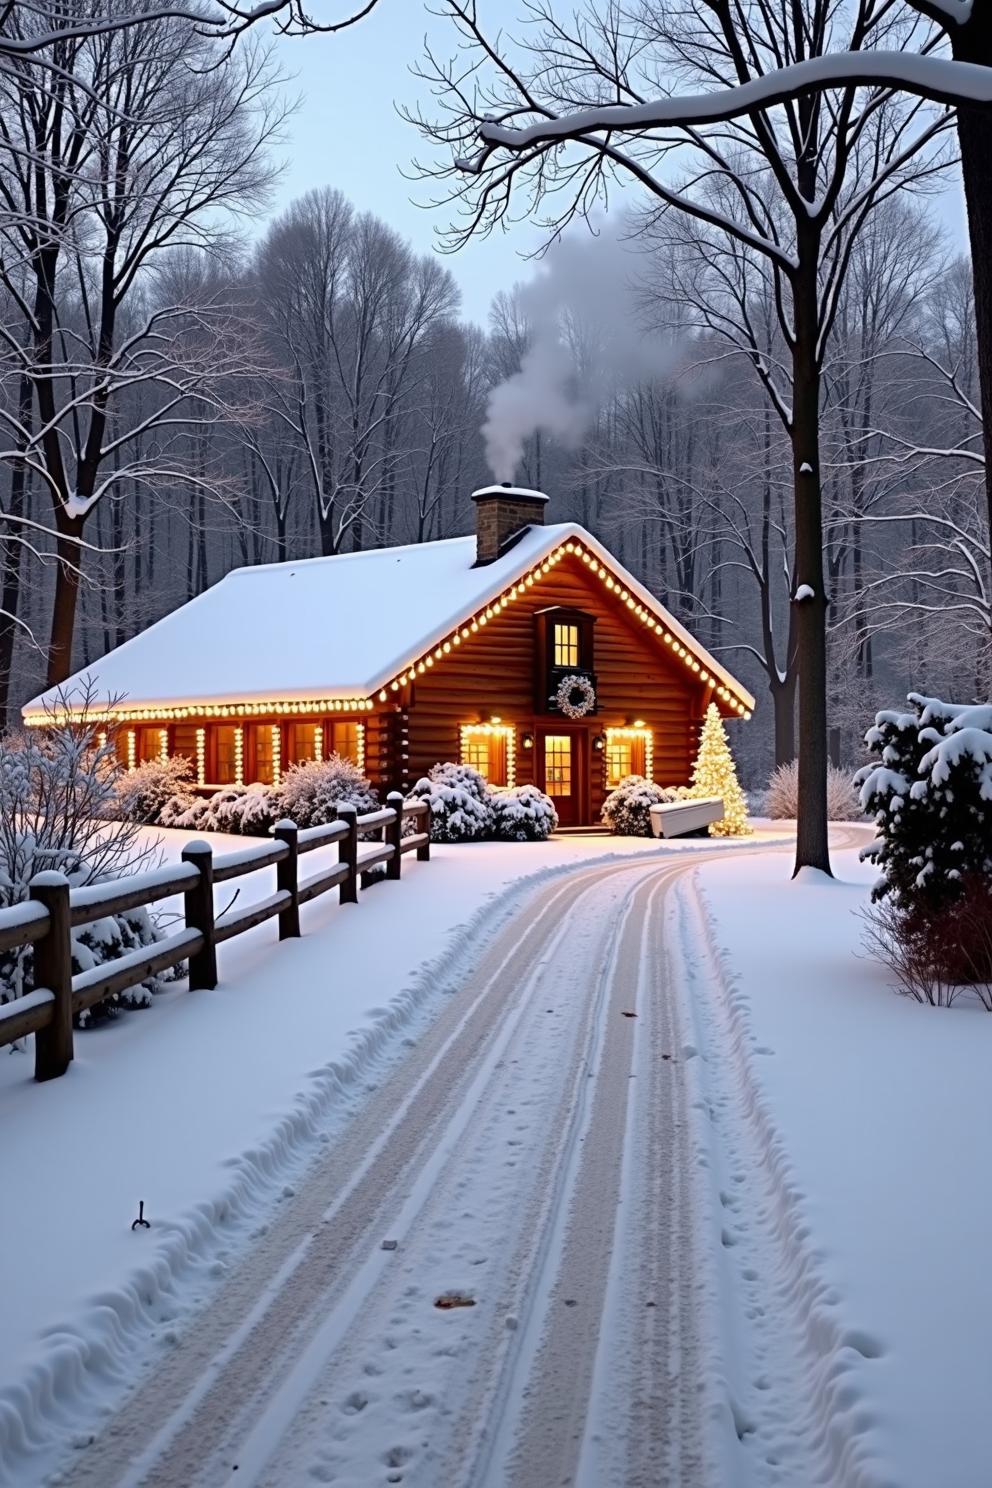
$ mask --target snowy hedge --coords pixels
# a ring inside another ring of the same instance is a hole
[[[558,817],[551,799],[532,785],[493,788],[479,772],[465,764],[445,762],[433,766],[428,775],[417,781],[407,799],[427,799],[431,806],[431,838],[438,842],[464,842],[491,839],[510,841],[544,841],[558,825]]]
[[[923,1001],[947,1001],[944,983],[992,981],[992,705],[957,705],[911,692],[911,712],[881,711],[865,739],[874,761],[858,773],[862,807],[874,817],[878,836],[862,855],[881,870],[872,890],[872,902],[882,907],[868,916],[873,944],[898,971],[905,988],[918,995],[916,980],[930,989]]]
[[[144,762],[131,771],[121,771],[115,781],[111,805],[114,816],[120,819],[145,824],[157,823],[164,807],[174,797],[189,797],[194,774],[193,765],[184,755],[165,759],[155,759]]]
[[[602,809],[602,819],[615,835],[651,837],[652,833],[650,811],[651,805],[668,804],[687,797],[689,793],[687,788],[665,788],[637,774],[627,777],[607,796]]]
[[[373,786],[354,763],[335,754],[322,761],[312,761],[290,766],[279,786],[269,786],[258,783],[226,787],[207,797],[197,797],[182,789],[170,792],[161,802],[154,817],[141,817],[164,827],[193,831],[212,831],[243,835],[266,836],[278,820],[289,819],[302,828],[326,824],[335,819],[338,804],[344,802],[354,805],[360,814],[376,809],[378,802]],[[123,816],[128,794],[128,783],[143,767],[123,777],[117,788],[118,814]]]
[[[277,792],[280,803],[279,817],[287,818],[302,828],[327,824],[336,818],[338,803],[353,804],[359,814],[375,810],[378,804],[377,793],[355,763],[335,754],[322,761],[312,761],[291,766],[287,771]]]

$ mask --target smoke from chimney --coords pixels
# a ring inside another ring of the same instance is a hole
[[[674,343],[664,335],[647,327],[637,277],[638,255],[606,227],[596,237],[584,232],[562,240],[551,248],[534,277],[514,290],[530,338],[519,369],[490,392],[483,430],[487,460],[495,481],[512,481],[523,458],[525,441],[540,430],[568,449],[577,449],[600,408],[608,401],[618,383],[642,381],[669,372],[675,363]]]

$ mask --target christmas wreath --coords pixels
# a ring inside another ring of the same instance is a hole
[[[561,713],[570,719],[579,719],[589,713],[596,703],[596,695],[594,687],[588,678],[575,674],[569,674],[562,679],[555,695],[555,700]]]

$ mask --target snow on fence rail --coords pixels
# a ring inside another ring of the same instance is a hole
[[[31,881],[29,901],[0,910],[0,953],[33,945],[33,991],[0,1007],[0,1048],[32,1033],[35,1037],[35,1079],[46,1080],[63,1075],[73,1057],[74,1017],[107,997],[188,960],[190,990],[210,989],[217,985],[216,945],[278,915],[280,940],[299,936],[299,906],[338,886],[340,903],[358,903],[358,890],[369,885],[374,867],[385,864],[386,879],[400,880],[403,855],[414,851],[421,862],[430,858],[430,806],[425,800],[405,803],[399,791],[388,796],[387,806],[359,816],[353,806],[341,806],[335,822],[301,831],[289,820],[276,824],[273,842],[248,846],[216,858],[207,842],[193,841],[184,848],[181,865],[167,866],[123,880],[71,889],[64,874],[41,872]],[[184,895],[185,929],[73,977],[71,930],[105,917],[150,904],[180,892]],[[276,893],[216,921],[213,886],[274,864],[276,868]],[[299,856],[337,842],[338,863],[303,880],[299,878]],[[406,817],[423,817],[414,833],[402,835]],[[379,840],[359,840],[372,832],[380,833]]]

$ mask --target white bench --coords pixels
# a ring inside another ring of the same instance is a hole
[[[653,836],[668,838],[699,830],[722,819],[724,815],[724,803],[722,798],[703,798],[653,805],[649,808]]]

